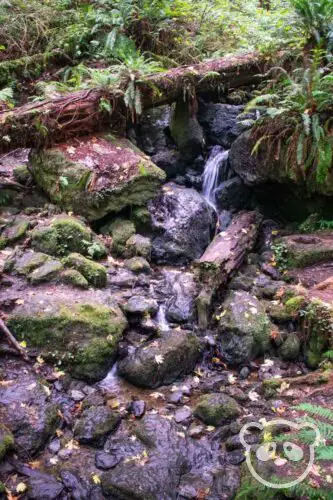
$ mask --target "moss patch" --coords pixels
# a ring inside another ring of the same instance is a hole
[[[77,253],[73,253],[64,259],[65,265],[78,271],[82,274],[89,284],[98,288],[106,287],[107,275],[106,268],[102,265],[92,261],[88,259]]]
[[[0,239],[0,249],[4,248],[8,245],[15,243],[19,240],[24,237],[28,229],[29,225],[28,220],[22,217],[16,217],[13,222],[6,226],[4,230],[2,231]]]

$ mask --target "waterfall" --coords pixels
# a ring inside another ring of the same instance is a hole
[[[107,391],[115,390],[118,388],[119,382],[119,377],[117,371],[118,371],[117,364],[115,362],[111,369],[103,380],[99,382],[98,386],[102,389],[109,390]]]
[[[166,318],[166,308],[164,304],[162,305],[160,305],[156,318],[159,330],[162,332],[170,330],[170,327],[168,322]]]
[[[207,202],[216,210],[216,202],[215,191],[219,183],[228,179],[229,172],[228,161],[229,151],[224,149],[219,146],[214,146],[212,149],[204,169],[203,180],[203,186],[202,193]]]

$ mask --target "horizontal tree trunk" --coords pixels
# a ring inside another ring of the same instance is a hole
[[[7,111],[0,112],[1,139],[0,144],[0,150],[8,150],[19,147],[34,147],[64,140],[69,136],[92,133],[106,125],[116,127],[123,125],[121,117],[126,116],[126,110],[124,102],[124,89],[109,89],[93,88],[93,89],[69,93],[54,99],[26,105]],[[233,88],[254,83],[259,80],[258,74],[263,72],[268,64],[266,58],[256,53],[241,56],[227,57],[212,61],[191,66],[175,68],[163,73],[155,74],[135,83],[141,94],[143,107],[146,108],[172,102],[184,95],[198,94],[220,88]],[[109,101],[112,107],[111,116],[103,110],[101,103],[105,100]]]
[[[261,221],[261,216],[255,211],[249,212],[241,212],[234,217],[229,227],[223,232],[217,234],[202,256],[195,264],[199,280],[203,287],[197,299],[197,306],[199,325],[202,328],[207,328],[209,321],[209,314],[213,297],[227,282],[230,277],[240,268],[248,252],[252,250],[256,242],[258,231]]]

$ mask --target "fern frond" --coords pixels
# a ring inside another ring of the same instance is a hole
[[[333,461],[333,446],[321,446],[316,449],[316,458],[319,460],[326,460]]]
[[[310,403],[302,403],[298,405],[293,407],[293,409],[299,410],[309,414],[324,418],[328,420],[333,422],[333,411],[325,407],[321,406],[313,405]]]

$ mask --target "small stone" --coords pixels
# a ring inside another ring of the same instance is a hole
[[[120,458],[119,458],[114,455],[101,451],[96,453],[95,458],[95,463],[96,467],[103,470],[107,470],[113,468],[120,462]]]
[[[168,402],[174,404],[181,404],[183,397],[183,392],[181,391],[174,391],[176,392],[172,392],[168,398]]]
[[[74,390],[70,391],[70,396],[73,400],[77,402],[81,401],[85,398],[85,394],[82,392],[78,390]]]
[[[57,454],[59,452],[61,444],[59,439],[55,439],[51,441],[48,446],[48,451],[53,454]]]
[[[63,460],[68,460],[72,455],[73,451],[71,449],[63,448],[58,453],[58,457]]]
[[[143,273],[150,274],[151,272],[151,268],[148,262],[145,258],[141,257],[134,257],[124,262],[125,267],[130,270],[136,274]]]
[[[175,416],[175,421],[178,423],[184,422],[188,420],[192,417],[192,413],[191,409],[187,407],[184,407],[176,411]]]
[[[103,447],[107,437],[117,426],[120,420],[120,415],[116,413],[107,407],[99,406],[97,407],[91,407],[83,412],[82,416],[76,422],[74,429],[74,437],[82,444],[89,444],[98,447]]]
[[[130,413],[132,413],[133,414],[135,418],[140,418],[144,415],[146,408],[146,406],[145,401],[141,400],[135,400],[137,401],[133,401],[130,406]]]
[[[125,312],[130,315],[139,315],[143,316],[148,314],[153,316],[157,313],[158,309],[158,305],[155,299],[135,295],[130,298],[123,308]]]
[[[219,393],[213,393],[211,394],[202,396],[199,400],[194,412],[195,416],[202,420],[202,421],[208,425],[218,426],[229,422],[237,417],[241,415],[241,409],[235,400],[231,397],[225,394]]]
[[[37,284],[50,281],[57,277],[61,270],[62,270],[63,266],[61,262],[56,260],[50,260],[32,272],[28,276],[28,280],[30,280],[32,284]]]
[[[188,432],[189,436],[193,438],[197,438],[201,437],[204,433],[205,431],[205,427],[202,425],[196,425],[192,427],[191,427]]]
[[[240,449],[238,449],[231,452],[227,453],[226,458],[226,462],[231,465],[238,465],[245,461],[244,451]]]
[[[240,371],[239,375],[239,379],[242,380],[247,379],[249,376],[251,372],[249,368],[247,367],[243,367]]]

